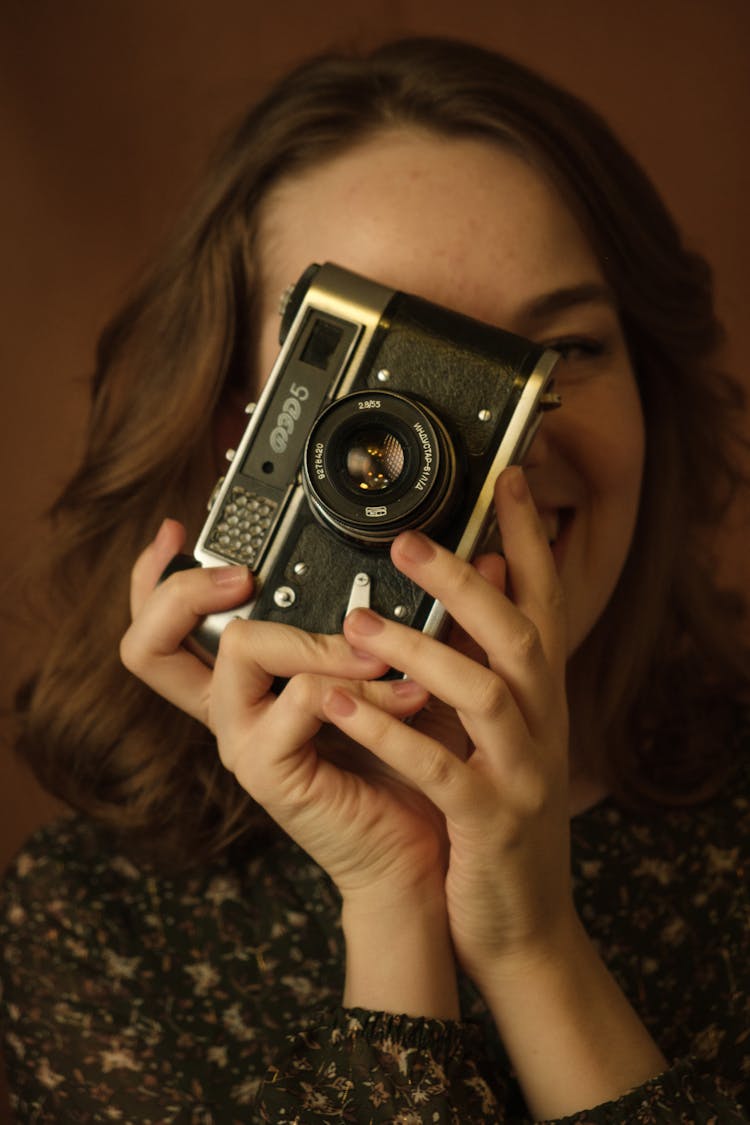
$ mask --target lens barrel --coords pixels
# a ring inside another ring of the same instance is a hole
[[[310,506],[323,525],[360,546],[388,545],[403,529],[430,531],[446,514],[459,486],[456,451],[446,428],[437,415],[423,403],[392,392],[359,391],[335,400],[316,418],[307,441],[303,462],[303,484]]]

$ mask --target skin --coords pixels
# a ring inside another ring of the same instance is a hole
[[[344,1004],[437,1017],[458,1017],[456,962],[471,976],[489,1006],[534,1116],[556,1117],[611,1099],[663,1069],[664,1060],[591,946],[573,906],[569,868],[569,794],[565,661],[599,617],[619,577],[632,538],[643,469],[643,426],[636,385],[614,305],[592,252],[570,214],[543,177],[509,153],[486,143],[395,131],[276,188],[263,207],[260,246],[264,275],[258,370],[269,371],[276,352],[276,295],[312,261],[330,260],[541,341],[571,344],[557,380],[565,406],[546,420],[524,467],[505,470],[496,485],[495,503],[504,552],[470,565],[416,533],[401,534],[392,545],[393,564],[445,604],[458,632],[447,644],[361,609],[347,616],[342,637],[317,637],[269,623],[235,621],[225,632],[212,670],[181,646],[200,617],[248,599],[253,578],[242,568],[182,572],[154,589],[164,566],[185,540],[181,527],[169,519],[133,568],[133,624],[121,643],[125,666],[214,731],[222,759],[238,780],[327,871],[342,893],[347,962]],[[316,736],[326,720],[389,767],[388,772],[346,770],[320,754]],[[407,673],[411,683],[372,682],[389,665]],[[464,753],[454,754],[455,723],[441,726],[447,715],[460,723]],[[280,697],[269,692],[276,675],[290,678]],[[444,709],[420,713],[429,695]]]

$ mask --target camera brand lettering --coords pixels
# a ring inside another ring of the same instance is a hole
[[[310,394],[309,390],[305,385],[292,382],[289,388],[290,392],[283,404],[277,418],[276,425],[271,432],[269,442],[273,451],[278,454],[282,454],[286,451],[290,437],[294,430],[296,422],[300,419],[302,412],[301,403],[307,400]]]
[[[423,490],[429,482],[432,471],[433,459],[433,454],[432,445],[428,434],[421,422],[417,422],[413,427],[422,445],[424,458],[421,472],[419,477],[414,486],[415,490],[419,491]]]

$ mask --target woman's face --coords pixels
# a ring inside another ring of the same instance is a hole
[[[413,130],[393,130],[370,140],[319,167],[281,183],[266,200],[261,217],[259,247],[263,271],[259,371],[266,377],[278,352],[278,296],[312,262],[331,261],[389,285],[562,350],[555,376],[563,407],[547,415],[524,463],[530,486],[553,549],[568,608],[570,652],[578,646],[600,616],[618,580],[629,548],[637,514],[644,456],[644,427],[639,397],[616,308],[596,260],[576,221],[546,179],[509,151],[482,140],[445,138]]]

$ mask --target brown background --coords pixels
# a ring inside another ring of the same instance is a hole
[[[373,0],[358,5],[351,0],[297,0],[265,5],[239,0],[5,0],[0,10],[0,218],[2,233],[0,468],[4,496],[0,529],[0,680],[3,704],[34,646],[33,628],[19,623],[16,569],[30,547],[44,540],[37,520],[75,463],[85,411],[85,385],[96,335],[188,195],[217,136],[268,83],[297,59],[331,44],[366,43],[411,32],[456,35],[499,48],[570,88],[603,112],[649,171],[694,245],[715,267],[719,308],[728,329],[727,363],[746,380],[747,300],[750,271],[748,117],[750,98],[750,4],[745,0],[501,0],[495,3],[464,0]],[[0,757],[0,867],[53,807],[12,758],[6,736]],[[723,549],[723,570],[732,582],[744,576],[746,510],[736,512]]]

